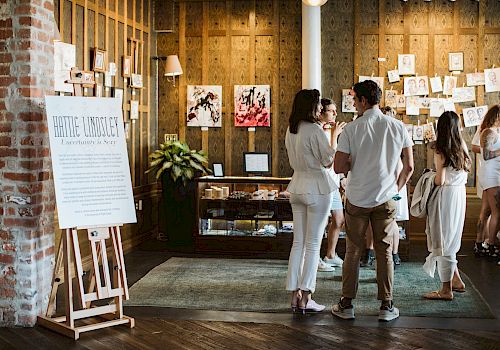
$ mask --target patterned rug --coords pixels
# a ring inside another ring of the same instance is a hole
[[[289,312],[290,293],[284,290],[287,268],[287,260],[265,260],[202,258],[171,258],[151,271],[130,288],[130,300],[125,303],[126,306],[148,306],[210,310],[273,312]],[[402,316],[413,316],[467,318],[494,318],[487,304],[466,275],[460,273],[468,290],[464,293],[454,293],[454,301],[436,301],[423,299],[422,294],[439,288],[440,280],[431,278],[422,271],[422,264],[405,262],[396,269],[394,281],[394,301]],[[376,300],[377,288],[374,268],[361,268],[358,296],[354,302],[356,315],[377,315],[380,302]],[[314,296],[315,301],[328,307],[339,299],[341,291],[341,268],[333,272],[318,272],[316,292]]]

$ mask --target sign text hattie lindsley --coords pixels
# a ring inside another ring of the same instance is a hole
[[[100,138],[96,142],[103,143],[114,143],[114,140],[102,139],[101,138],[116,138],[119,136],[118,117],[110,116],[61,116],[52,116],[53,129],[55,138],[63,138],[61,141],[62,144],[82,144],[80,143],[89,144],[94,143],[94,140],[68,140],[68,138],[78,138],[82,136],[82,134],[87,138]]]

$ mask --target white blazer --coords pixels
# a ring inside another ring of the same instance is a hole
[[[301,121],[299,125],[297,134],[292,134],[288,128],[286,133],[285,142],[288,154],[290,165],[294,171],[292,178],[286,191],[296,194],[328,194],[339,188],[335,181],[335,174],[331,165],[332,165],[336,150],[332,148],[320,124]]]

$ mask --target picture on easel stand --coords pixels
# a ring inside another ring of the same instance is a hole
[[[96,48],[94,49],[94,53],[93,70],[96,72],[105,72],[106,70],[106,51]]]

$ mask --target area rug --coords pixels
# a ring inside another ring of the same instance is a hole
[[[125,303],[126,306],[148,306],[210,310],[270,312],[287,312],[290,295],[284,289],[287,270],[287,261],[280,260],[223,259],[209,258],[171,258],[151,271],[130,288],[130,300]],[[394,300],[402,316],[416,316],[466,318],[494,318],[488,306],[480,294],[474,287],[469,278],[461,273],[468,290],[464,293],[455,293],[454,301],[436,301],[423,299],[422,294],[439,288],[440,280],[431,278],[422,271],[422,264],[405,262],[396,269],[394,281]],[[358,296],[354,302],[357,315],[377,315],[379,303],[376,299],[377,287],[374,268],[361,268]],[[341,291],[341,268],[333,272],[318,272],[316,292],[313,297],[317,302],[329,306],[340,298]]]

